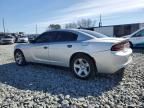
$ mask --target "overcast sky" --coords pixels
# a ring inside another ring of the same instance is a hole
[[[99,16],[101,13],[102,17],[103,25],[109,25],[124,24],[133,23],[144,22],[144,0],[0,0],[0,19],[4,18],[5,20],[6,29],[10,32],[14,32],[23,31],[27,33],[35,33],[35,26],[37,23],[38,27],[38,32],[40,33],[44,31],[45,31],[49,24],[58,24],[56,23],[63,25],[66,23],[73,22],[83,18],[89,18],[93,19],[97,21],[96,26],[98,26]],[[2,31],[2,21],[0,21],[0,31]]]

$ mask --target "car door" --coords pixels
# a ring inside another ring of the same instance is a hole
[[[138,32],[133,35],[130,40],[131,40],[134,46],[142,47],[140,46],[144,47],[144,30],[142,30]]]
[[[57,36],[55,40],[55,42],[50,43],[49,46],[49,59],[51,62],[51,64],[63,66],[67,66],[69,65],[68,61],[69,63],[69,58],[72,54],[74,50],[75,47],[77,47],[76,45],[78,36],[77,34],[65,31],[57,31],[56,36]]]
[[[34,61],[41,63],[48,63],[49,61],[48,56],[49,58],[48,54],[49,50],[49,45],[48,45],[50,41],[51,37],[53,37],[53,33],[47,32],[44,33],[37,38],[34,42],[34,43],[31,44],[31,48],[30,51],[32,55]]]

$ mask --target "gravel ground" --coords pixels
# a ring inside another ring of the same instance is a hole
[[[111,75],[103,74],[98,75],[95,79],[91,80],[86,80],[88,81],[76,79],[73,75],[68,69],[57,67],[45,65],[35,64],[30,64],[24,67],[19,67],[14,63],[13,54],[13,49],[14,45],[1,45],[0,48],[0,107],[7,108],[48,108],[50,107],[55,108],[60,107],[69,108],[79,108],[83,107],[88,108],[86,107],[92,108],[96,107],[97,108],[123,108],[127,107],[132,108],[144,108],[144,50],[135,50],[133,56],[133,63],[126,68],[123,72],[119,72],[115,74]]]

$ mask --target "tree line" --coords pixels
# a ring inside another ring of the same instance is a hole
[[[69,29],[82,28],[87,28],[94,27],[96,23],[96,21],[95,20],[87,19],[80,19],[82,20],[78,20],[77,22],[68,23],[64,25],[64,28]],[[60,24],[50,24],[48,27],[49,30],[57,29],[61,29],[62,28]]]

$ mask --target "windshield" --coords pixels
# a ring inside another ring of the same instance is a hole
[[[22,36],[19,38],[27,38],[27,36]]]
[[[105,38],[109,36],[107,36],[102,34],[94,31],[86,30],[79,30],[85,33],[96,37],[97,38]]]
[[[3,37],[6,38],[12,38],[14,37],[8,36]]]

